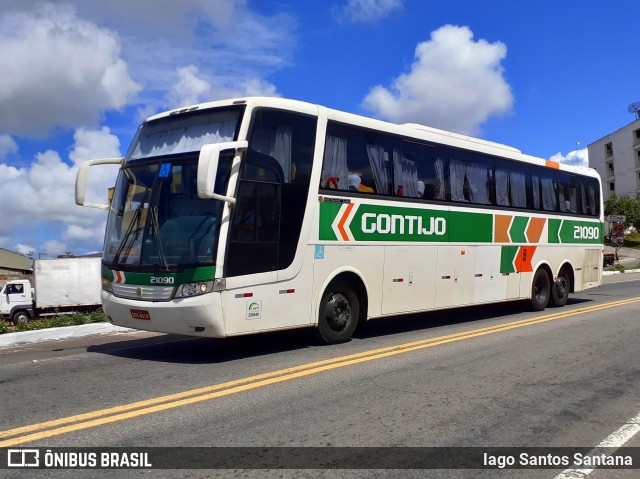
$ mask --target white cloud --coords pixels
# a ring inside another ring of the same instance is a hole
[[[75,205],[74,192],[78,165],[86,159],[100,156],[119,157],[119,140],[105,127],[99,130],[79,129],[75,132],[73,149],[69,153],[70,164],[62,160],[58,152],[50,150],[37,154],[34,162],[28,167],[19,169],[5,164],[0,164],[0,204],[12,214],[3,215],[0,224],[0,246],[9,247],[14,244],[30,244],[39,251],[54,254],[70,251],[80,252],[100,250],[106,217],[105,212]],[[107,188],[114,185],[117,168],[96,167],[96,171],[90,171],[86,201],[107,203]]]
[[[0,116],[0,131],[21,136],[43,135],[56,127],[74,127],[81,124],[96,124],[105,110],[122,108],[141,88],[128,74],[127,65],[120,56],[120,43],[117,35],[112,31],[77,17],[71,6],[46,3],[31,11],[13,11],[0,16],[0,70],[4,79],[0,83],[0,110],[17,113]]]
[[[167,98],[168,106],[174,108],[190,105],[203,101],[210,101],[220,99],[248,96],[280,96],[277,92],[276,87],[270,83],[256,77],[248,78],[240,78],[218,77],[214,75],[207,75],[206,80],[197,66],[190,65],[177,70],[178,81],[171,89]]]
[[[30,246],[21,244],[17,244],[15,247],[15,251],[22,255],[26,256],[30,256],[32,255],[36,252],[35,248],[34,248]]]
[[[83,125],[96,126],[106,111],[134,105],[142,118],[159,111],[198,101],[218,99],[224,95],[242,96],[252,92],[275,95],[275,87],[265,79],[271,73],[288,65],[295,47],[294,36],[297,24],[293,16],[286,14],[263,15],[256,12],[243,0],[138,0],[134,1],[68,0],[61,5],[34,0],[4,0],[0,20],[0,70],[4,73],[0,86],[0,111],[20,111],[19,115],[3,115],[0,119],[0,132],[21,136],[44,135],[54,127],[73,128]],[[192,71],[192,65],[198,65],[198,72]]]
[[[472,31],[467,27],[446,25],[433,32],[430,40],[416,45],[415,59],[410,72],[401,74],[394,79],[390,88],[379,85],[371,89],[363,101],[363,106],[378,116],[397,123],[414,122],[476,136],[480,131],[480,125],[492,116],[505,114],[510,111],[514,101],[510,87],[504,77],[501,62],[506,57],[507,47],[501,42],[490,43],[485,40],[474,41]]]
[[[558,162],[567,165],[589,167],[588,156],[588,148],[583,148],[585,149],[575,150],[570,152],[565,156],[560,152],[557,153],[550,158],[551,161]]]
[[[93,130],[82,128],[77,129],[74,135],[74,149],[70,152],[69,156],[75,165],[79,165],[84,162],[91,159],[114,157],[119,157],[120,153],[119,149],[120,145],[119,139],[113,135],[108,127],[101,127],[103,128]]]
[[[14,139],[10,136],[5,134],[0,134],[0,160],[6,157],[7,155],[18,152],[18,146]]]
[[[370,23],[382,19],[392,12],[403,8],[403,0],[348,0],[346,4],[340,8],[336,10],[336,15],[341,20],[356,23]]]
[[[199,77],[200,72],[197,66],[193,65],[177,69],[179,80],[171,89],[169,93],[168,100],[171,105],[175,107],[179,107],[201,102],[209,95],[211,86],[209,82]]]
[[[125,0],[106,2],[95,0],[72,0],[80,13],[95,21],[116,23],[123,51],[133,78],[145,86],[139,97],[141,119],[155,112],[198,102],[254,94],[275,94],[275,87],[266,80],[269,74],[288,65],[295,47],[294,34],[298,23],[288,14],[262,15],[251,9],[245,0],[188,0],[177,2],[170,0],[139,0],[127,3],[124,11],[121,5]]]

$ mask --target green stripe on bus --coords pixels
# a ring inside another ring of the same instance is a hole
[[[378,242],[387,241],[410,242],[469,242],[492,243],[493,214],[464,212],[362,204],[354,205],[350,222],[346,216],[346,210],[340,213],[342,204],[320,203],[319,239],[323,241],[338,241],[338,233],[334,230],[334,226],[352,237],[356,241],[371,241]]]
[[[178,285],[190,282],[204,281],[213,280],[215,276],[215,266],[204,266],[185,269],[178,273],[171,273],[159,272],[155,273],[139,272],[132,272],[124,271],[125,280],[125,284],[140,285],[140,286],[149,285],[157,286],[165,285],[178,286]],[[103,265],[102,270],[102,274],[104,278],[114,281],[114,276],[113,272]],[[165,282],[162,280],[158,280],[158,278],[173,278],[173,281],[168,280]],[[156,278],[153,282],[152,283],[152,278]]]
[[[320,213],[319,236],[320,240],[335,241],[338,239],[337,238],[331,226],[339,211],[342,204],[330,203],[320,203]]]
[[[357,241],[380,242],[396,242],[493,243],[494,213],[453,211],[382,205],[360,204],[320,203],[319,241],[340,241],[350,239]],[[549,218],[547,222],[547,243],[552,244],[603,244],[603,224],[597,221],[567,220]],[[511,242],[517,244],[529,244],[526,232],[530,220],[530,216],[514,216],[509,231]]]
[[[518,248],[517,246],[502,246],[501,250],[501,254],[500,273],[515,273],[514,261]]]
[[[512,243],[527,243],[525,232],[527,225],[529,221],[529,217],[517,216],[513,218],[512,224],[509,230],[510,237]]]
[[[559,238],[562,243],[596,244],[603,244],[603,224],[585,221],[563,220],[560,225]]]

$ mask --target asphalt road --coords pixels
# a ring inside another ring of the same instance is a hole
[[[299,331],[224,340],[197,339],[140,333],[39,344],[0,351],[1,446],[20,447],[216,446],[301,447],[594,447],[640,413],[640,282],[631,276],[623,277],[571,298],[567,307],[537,313],[522,312],[520,304],[503,304],[376,320],[346,345],[316,346],[307,332]],[[496,477],[553,478],[563,470],[242,470],[75,471],[0,471],[8,477],[288,477]],[[595,470],[590,479],[637,477],[637,470]],[[639,434],[625,445],[640,446]],[[379,454],[392,454],[403,450],[383,449]],[[41,423],[63,418],[56,424]]]

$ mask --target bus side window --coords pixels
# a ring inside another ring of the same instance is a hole
[[[320,187],[324,189],[333,189],[385,195],[390,195],[391,171],[386,136],[370,132],[361,128],[345,127],[335,124],[330,124],[327,133]]]

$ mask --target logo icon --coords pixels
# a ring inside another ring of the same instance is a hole
[[[39,457],[40,451],[37,449],[8,449],[8,467],[12,468],[14,467],[18,468],[31,467],[39,467]]]
[[[136,290],[136,294],[138,297],[142,297],[143,291],[141,287],[138,287]]]
[[[253,301],[251,302],[247,302],[246,311],[246,319],[261,319],[261,305],[262,301]]]

